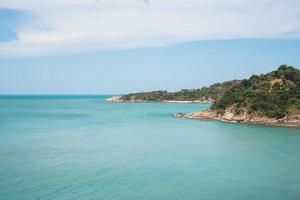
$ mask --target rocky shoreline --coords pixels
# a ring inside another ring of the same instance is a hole
[[[215,120],[232,123],[242,123],[249,124],[266,125],[271,126],[292,127],[296,127],[300,128],[300,114],[296,114],[279,119],[273,118],[264,117],[260,115],[256,114],[247,114],[246,110],[242,114],[236,115],[233,107],[224,110],[226,111],[222,114],[218,114],[215,110],[209,109],[201,111],[191,113],[187,114],[181,113],[176,113],[174,116],[178,118],[198,119],[203,120]],[[213,101],[174,101],[170,100],[156,101],[133,100],[126,100],[122,99],[122,96],[115,96],[105,99],[106,102],[121,102],[144,103],[151,103],[155,102],[172,103],[198,103],[200,104],[213,103]]]
[[[216,120],[225,122],[236,123],[242,123],[251,124],[275,126],[290,127],[300,127],[300,115],[294,115],[285,117],[281,119],[263,117],[258,115],[252,114],[248,114],[244,113],[239,115],[235,114],[234,109],[230,108],[229,108],[222,114],[218,114],[216,111],[209,109],[197,112],[189,113],[190,114],[176,113],[174,117],[183,118],[209,120]]]
[[[127,100],[122,99],[122,96],[114,96],[109,98],[108,98],[104,101],[109,102],[125,102],[142,103],[156,102],[167,103],[191,103],[208,104],[213,103],[213,100],[211,99],[203,99],[192,101],[185,101],[169,100],[153,101],[148,101],[135,99]]]

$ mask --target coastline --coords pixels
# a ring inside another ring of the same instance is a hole
[[[122,96],[115,96],[108,98],[104,101],[109,102],[123,102],[140,103],[180,103],[187,104],[192,103],[205,104],[209,104],[213,103],[213,100],[203,100],[187,101],[170,100],[151,101],[141,100],[136,99],[126,100],[122,99]]]
[[[253,115],[245,114],[238,115],[234,114],[234,110],[231,108],[232,109],[228,109],[222,114],[217,114],[216,111],[209,109],[201,111],[191,113],[187,114],[179,113],[174,114],[175,117],[180,118],[194,119],[205,120],[214,120],[231,123],[242,123],[246,124],[263,125],[271,126],[288,127],[300,128],[300,115],[294,115],[280,119],[263,117],[262,116],[251,114]]]
[[[236,115],[233,107],[232,107],[225,110],[224,114],[219,114],[215,111],[210,109],[190,113],[186,114],[182,113],[175,113],[174,116],[178,118],[196,119],[201,120],[213,120],[225,122],[230,123],[238,123],[258,125],[274,126],[281,127],[289,127],[300,128],[300,114],[298,114],[282,118],[283,119],[270,118],[266,117],[256,114],[245,114],[248,112],[243,112],[243,114]],[[126,100],[122,99],[122,96],[113,96],[105,100],[106,102],[115,103],[129,102],[130,103],[178,103],[187,104],[191,103],[206,104],[210,104],[214,101],[201,100],[193,101],[182,101],[168,100],[156,101],[134,100],[135,99],[130,100]]]

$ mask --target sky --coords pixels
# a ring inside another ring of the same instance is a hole
[[[0,94],[114,94],[164,89],[173,91],[185,88],[197,88],[226,80],[247,78],[251,75],[263,73],[276,69],[280,64],[287,64],[300,67],[300,0],[213,0],[209,1],[193,0],[84,0],[26,0],[0,0]]]

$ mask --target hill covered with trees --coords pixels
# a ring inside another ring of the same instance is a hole
[[[155,102],[166,101],[177,101],[208,102],[212,102],[220,97],[228,90],[234,86],[236,86],[242,81],[236,80],[232,80],[234,81],[229,81],[222,83],[217,83],[212,85],[208,87],[204,87],[200,89],[183,89],[177,92],[170,92],[161,90],[159,91],[144,92],[138,93],[133,93],[121,96],[118,99],[118,101],[151,101]]]
[[[285,65],[281,65],[278,69],[269,73],[260,75],[254,75],[249,78],[244,80],[239,84],[226,91],[223,96],[213,103],[212,108],[222,113],[228,108],[234,106],[237,114],[246,110],[249,114],[255,112],[264,115],[268,117],[283,118],[289,113],[298,112],[300,109],[300,70],[290,66]]]
[[[238,122],[262,124],[268,124],[288,126],[296,126],[300,127],[300,70],[294,67],[285,65],[281,65],[277,70],[261,75],[253,75],[248,79],[243,80],[238,84],[232,87],[213,103],[210,109],[188,114],[176,114],[177,117],[195,118],[202,119],[213,119],[232,122]]]

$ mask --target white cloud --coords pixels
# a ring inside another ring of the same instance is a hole
[[[217,39],[258,38],[279,38],[293,36],[300,31],[300,0],[209,0],[152,0],[148,1],[142,0],[28,0],[0,0],[0,7],[24,10],[28,10],[35,16],[32,20],[25,22],[17,28],[17,39],[6,43],[0,43],[0,55],[27,55],[83,52],[157,46],[190,41]]]

